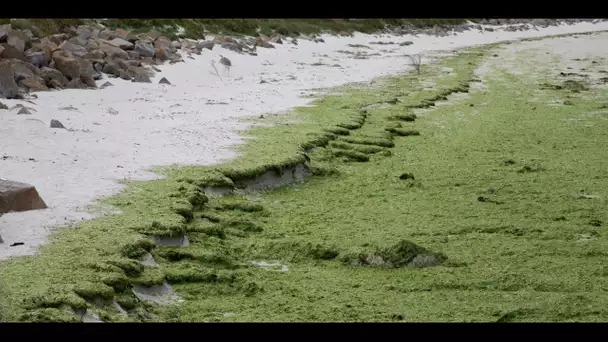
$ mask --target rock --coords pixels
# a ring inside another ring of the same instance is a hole
[[[0,110],[7,110],[9,109],[8,106],[0,102]]]
[[[156,60],[154,58],[148,57],[143,57],[141,58],[141,62],[142,64],[151,65],[156,65],[158,64]]]
[[[144,35],[147,37],[154,42],[154,41],[162,35],[160,32],[153,30]]]
[[[87,39],[79,36],[75,37],[74,37],[68,40],[67,41],[72,44],[79,46],[85,47],[85,46],[87,43]]]
[[[270,43],[283,44],[282,37],[281,35],[273,35],[269,40]]]
[[[128,72],[124,70],[120,70],[119,75],[120,78],[125,80],[129,80],[129,81],[131,80],[131,76],[127,73]]]
[[[9,24],[7,25],[0,25],[0,43],[5,43],[8,37],[9,30],[10,32],[11,30],[11,25]]]
[[[41,91],[45,91],[49,90],[49,88],[39,80],[32,78],[28,78],[22,80],[18,82],[21,86],[25,87],[30,92]]]
[[[39,43],[32,45],[37,45],[49,47],[51,50],[51,52],[56,49],[58,48],[58,44],[55,43],[48,38],[42,38]]]
[[[496,31],[492,28],[490,27],[486,28],[485,27],[485,31],[492,32]]]
[[[15,59],[9,61],[12,65],[14,69],[15,75],[15,81],[18,82],[22,79],[29,78],[33,78],[40,75],[40,70],[35,66],[30,63]]]
[[[134,44],[122,38],[119,38],[117,37],[108,42],[108,43],[118,47],[121,49],[126,50],[133,49],[134,45]]]
[[[47,83],[48,87],[55,89],[59,89],[60,90],[64,88],[65,84],[61,84],[57,79],[53,79],[48,82]],[[67,82],[66,83],[67,85]]]
[[[68,39],[69,39],[69,37],[68,35],[64,33],[59,33],[61,34],[55,34],[48,37],[49,40],[58,46]]]
[[[141,57],[154,57],[156,50],[154,46],[152,44],[148,43],[137,42],[134,46],[134,52],[138,52]]]
[[[16,212],[41,209],[47,208],[47,206],[38,193],[35,187],[29,184],[1,179],[0,180],[0,214],[11,212]]]
[[[64,41],[59,45],[58,49],[69,52],[72,56],[81,57],[81,58],[88,54],[88,51],[82,46],[74,44],[69,41]]]
[[[293,38],[291,41],[292,44],[294,45],[298,45],[298,42],[296,38]]]
[[[115,58],[128,59],[129,57],[126,51],[123,50],[118,47],[113,45],[106,41],[102,40],[101,39],[99,46],[99,50],[100,50],[105,53],[108,57]]]
[[[24,107],[20,107],[20,109],[17,113],[17,115],[31,115],[31,113],[27,108],[23,106]]]
[[[161,47],[156,49],[155,58],[161,61],[165,61],[170,59],[172,54],[169,48],[165,47]]]
[[[2,54],[5,49],[5,47],[1,45],[0,46],[0,56],[2,56]]]
[[[106,29],[99,32],[98,37],[101,39],[106,40],[110,40],[115,38],[116,36],[114,32]]]
[[[109,82],[105,82],[101,87],[100,85],[100,89],[104,89],[111,86],[115,86],[113,84]]]
[[[531,21],[531,24],[535,26],[543,27],[547,27],[549,23],[548,22],[546,19],[535,19]]]
[[[166,84],[171,85],[171,84],[164,76],[159,82],[159,84]]]
[[[90,51],[99,49],[99,42],[95,39],[89,39],[84,46],[86,50],[90,52]]]
[[[138,60],[140,59],[140,55],[139,52],[135,51],[127,51],[127,53],[129,57],[130,60]]]
[[[54,80],[62,87],[66,85],[69,81],[61,72],[55,69],[48,67],[44,67],[40,69],[41,72],[40,76],[44,79],[46,83],[50,85],[49,83]]]
[[[94,76],[96,72],[91,62],[87,60],[81,58],[77,58],[78,63],[80,71],[80,78],[83,83],[88,87],[97,88],[96,84],[94,80]]]
[[[102,72],[104,64],[95,62],[93,64],[94,69],[98,72]]]
[[[73,79],[66,84],[65,88],[72,89],[87,89],[87,86],[79,79],[81,78],[76,78],[74,79]]]
[[[399,44],[401,46],[408,46],[413,44],[413,42],[411,41],[405,41]]]
[[[78,60],[72,55],[67,51],[62,50],[58,50],[53,53],[52,57],[57,69],[70,80],[72,80],[80,78],[80,68]]]
[[[315,38],[313,41],[316,43],[325,43],[324,39],[320,38]]]
[[[78,37],[81,37],[85,39],[90,39],[92,36],[93,38],[93,32],[91,29],[91,28],[84,26],[79,26],[76,30]]]
[[[54,119],[52,119],[50,123],[50,128],[52,128],[65,129],[64,125],[58,120]]]
[[[226,41],[226,42],[221,43],[221,47],[225,49],[239,53],[243,53],[243,51],[244,45],[240,43],[236,42],[237,43],[233,42]]]
[[[74,37],[78,35],[76,28],[69,26],[67,26],[63,28],[63,32],[68,35],[69,38]]]
[[[225,36],[215,36],[212,42],[215,44],[220,44],[220,45],[225,42],[238,43],[238,41],[237,41],[233,38]]]
[[[257,37],[254,46],[258,47],[257,46],[265,48],[275,48],[274,46],[263,38],[261,37]]]
[[[112,60],[107,60],[106,64],[105,65],[102,70],[102,72],[108,74],[113,75],[119,77],[120,75],[120,71],[122,71],[122,69],[118,63],[116,61]]]
[[[25,60],[34,65],[38,67],[42,67],[46,66],[50,63],[52,56],[50,49],[41,47],[39,46],[35,46],[24,53]]]
[[[127,69],[130,67],[134,66],[136,67],[141,65],[141,62],[138,60],[127,60],[117,59],[116,61],[122,70],[123,69]]]
[[[104,59],[106,55],[105,54],[105,53],[98,49],[94,49],[94,50],[89,51],[89,53],[83,57],[84,59],[89,60],[93,62],[104,64],[105,63]]]
[[[505,28],[505,31],[509,32],[513,32],[518,31],[518,27],[514,26],[509,26]]]
[[[5,43],[0,44],[2,48],[2,53],[0,56],[3,59],[15,59],[24,60],[25,58],[24,54],[14,47]]]
[[[134,42],[138,40],[138,38],[129,31],[121,29],[116,29],[115,32],[115,36],[120,39],[130,42]]]
[[[127,71],[128,75],[131,77],[133,82],[147,83],[151,83],[151,81],[148,72],[145,68],[141,67],[129,67]]]
[[[14,69],[12,65],[7,61],[0,61],[0,97],[11,99],[19,97],[19,88],[14,78]]]
[[[29,45],[30,41],[30,37],[27,36],[27,35],[20,31],[16,30],[12,30],[7,33],[9,34],[8,35],[6,41],[7,44],[14,47],[17,50],[22,53],[26,50],[27,45]]]
[[[174,50],[171,40],[163,36],[159,36],[154,42],[154,47],[158,49],[161,48],[169,48],[169,49],[172,53]]]
[[[215,45],[216,44],[212,41],[203,41],[196,44],[196,49],[200,50],[204,49],[213,50],[213,48]]]
[[[172,44],[173,48],[177,50],[181,49],[182,47],[182,46],[181,42],[177,41],[173,41]]]

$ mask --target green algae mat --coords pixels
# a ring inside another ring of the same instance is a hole
[[[287,115],[270,115],[255,120],[255,127],[244,133],[254,138],[239,147],[242,157],[217,167],[181,166],[159,169],[168,179],[129,183],[125,192],[106,201],[123,211],[59,231],[38,255],[0,262],[0,319],[8,321],[77,321],[74,311],[88,309],[104,321],[272,321],[277,322],[300,321],[605,321],[608,317],[608,267],[605,262],[608,243],[603,232],[608,185],[607,116],[603,111],[607,90],[590,81],[554,76],[547,64],[530,58],[535,49],[509,50],[509,45],[472,48],[423,67],[422,73],[377,80],[373,84],[345,86]],[[132,287],[147,288],[169,283],[181,300],[158,306],[135,296]],[[279,184],[285,175],[299,170],[301,179],[274,189],[251,191],[264,177],[266,185]],[[158,245],[168,237],[187,238],[188,243]],[[509,62],[524,71],[516,74],[508,70]],[[151,256],[157,264],[139,262]]]

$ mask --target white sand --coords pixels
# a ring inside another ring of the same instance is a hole
[[[239,55],[216,46],[213,51],[206,50],[194,60],[186,58],[186,63],[160,66],[161,72],[154,77],[152,84],[133,83],[118,79],[102,79],[98,85],[110,80],[115,86],[100,90],[69,90],[39,93],[35,105],[18,100],[1,100],[10,107],[20,103],[37,110],[31,115],[17,115],[16,111],[0,110],[0,177],[34,184],[50,209],[6,214],[0,217],[0,235],[5,240],[0,246],[0,259],[21,255],[35,254],[39,245],[45,242],[55,227],[94,216],[88,213],[87,207],[99,198],[117,193],[122,188],[116,181],[122,179],[150,179],[156,176],[144,170],[154,166],[176,163],[187,164],[214,164],[236,155],[227,148],[243,140],[232,131],[247,127],[238,121],[240,117],[278,112],[310,102],[299,96],[312,93],[309,89],[330,87],[352,82],[358,82],[407,70],[409,61],[402,55],[458,48],[520,38],[591,31],[608,30],[608,22],[593,24],[587,22],[528,31],[506,32],[500,30],[482,33],[475,29],[449,37],[417,36],[376,36],[359,34],[350,38],[325,36],[326,44],[299,40],[299,45],[283,44],[274,49],[257,48],[259,56]],[[221,79],[211,74],[211,59],[218,61],[220,53],[231,59],[233,66],[229,75]],[[338,50],[362,51],[381,54],[367,59],[354,59]],[[415,43],[409,46],[368,44],[374,41],[393,41],[398,43],[409,40]],[[50,119],[58,119],[71,131],[49,128]],[[374,50],[349,48],[346,44],[365,44]],[[173,85],[157,85],[161,77],[166,77]],[[78,111],[60,110],[60,108],[74,106]],[[24,242],[22,246],[9,247],[13,242]],[[324,62],[327,66],[310,66],[316,62]],[[337,63],[343,68],[328,66]],[[261,79],[269,82],[260,84]]]

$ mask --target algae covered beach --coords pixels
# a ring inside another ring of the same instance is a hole
[[[245,142],[235,147],[239,156],[216,165],[159,167],[154,170],[164,179],[124,181],[125,191],[102,202],[121,213],[105,215],[56,232],[37,254],[0,261],[0,319],[5,321],[282,322],[424,322],[605,321],[608,317],[608,272],[605,264],[608,182],[606,62],[606,32],[522,40],[428,53],[421,70],[323,90],[311,104],[280,113],[246,118]]]

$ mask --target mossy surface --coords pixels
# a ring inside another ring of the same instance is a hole
[[[129,183],[126,192],[107,201],[122,210],[120,215],[107,216],[55,234],[52,243],[42,247],[40,256],[19,258],[0,263],[1,290],[0,313],[8,321],[70,321],[66,309],[93,305],[91,298],[113,298],[130,312],[130,320],[150,320],[148,312],[155,313],[157,321],[558,321],[570,320],[605,321],[607,317],[605,242],[600,229],[605,220],[606,179],[600,176],[608,156],[602,146],[607,124],[599,118],[585,115],[606,92],[593,88],[584,92],[587,102],[575,101],[576,105],[556,108],[546,104],[565,89],[541,89],[537,80],[509,75],[494,67],[481,92],[468,87],[487,48],[477,48],[426,67],[421,75],[407,75],[383,80],[374,87],[350,84],[288,115],[265,117],[275,121],[298,119],[299,124],[256,127],[244,133],[258,137],[239,147],[242,157],[215,167],[177,166],[161,169],[168,179]],[[237,194],[221,198],[205,196],[200,189],[211,186],[232,186],[240,179],[297,163],[309,163],[315,176],[306,181],[263,193]],[[126,288],[132,284],[151,285],[169,281],[185,303],[154,308],[133,300]],[[151,236],[185,234],[190,238],[189,247],[155,248]],[[445,100],[450,93],[469,92],[468,99],[433,108],[434,101]],[[396,127],[394,117],[411,114],[412,108],[429,108],[414,121],[400,120],[402,127]],[[369,159],[364,163],[347,162],[348,156],[335,156],[334,150],[357,152]],[[361,127],[348,129],[349,135],[326,132],[348,122],[361,122]],[[150,251],[160,267],[143,267],[136,261]],[[418,137],[404,137],[386,132],[386,128],[425,132]],[[357,111],[364,106],[390,101],[391,106]],[[434,90],[422,89],[421,80],[433,80]],[[115,315],[102,310],[109,320],[120,320]],[[574,117],[582,120],[572,122],[558,119]],[[445,66],[454,70],[449,75],[441,71]],[[575,99],[584,93],[567,93]],[[381,149],[365,152],[356,148]]]

